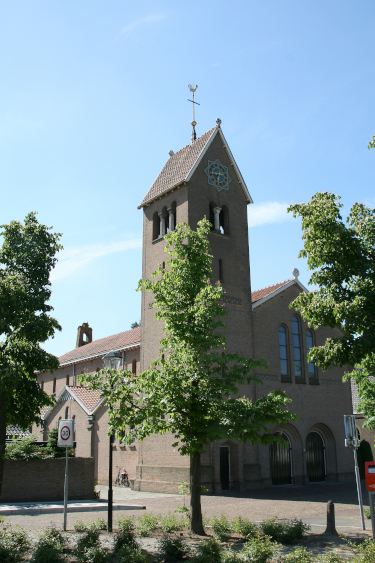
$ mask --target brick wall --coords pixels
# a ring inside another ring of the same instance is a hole
[[[5,463],[1,502],[61,501],[64,497],[65,458],[23,461],[19,460],[6,460]],[[88,500],[94,498],[94,458],[69,458],[69,489],[68,496],[69,500]]]

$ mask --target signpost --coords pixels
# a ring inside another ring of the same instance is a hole
[[[58,437],[57,447],[66,447],[66,458],[65,473],[64,496],[64,513],[63,530],[66,531],[67,517],[67,511],[68,489],[68,459],[69,455],[68,452],[69,448],[74,447],[74,435],[73,420],[69,419],[69,420],[59,420]]]
[[[359,442],[357,434],[356,424],[354,415],[344,415],[345,437],[345,447],[351,447],[353,450],[355,466],[355,471],[357,487],[357,491],[360,510],[362,525],[362,529],[365,530],[365,523],[363,509],[363,504],[360,479],[357,456],[357,449],[359,446]]]

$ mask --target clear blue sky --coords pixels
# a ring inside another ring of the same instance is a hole
[[[190,142],[191,103],[187,103],[189,82],[199,84],[195,99],[201,104],[196,115],[198,136],[215,125],[216,117],[222,118],[222,128],[255,203],[248,215],[252,284],[253,290],[290,278],[293,267],[299,267],[304,285],[310,279],[304,263],[296,258],[301,245],[300,222],[286,215],[287,204],[308,200],[316,191],[327,190],[340,194],[346,207],[359,200],[374,207],[375,150],[367,151],[367,143],[375,133],[374,96],[375,87],[374,68],[375,6],[373,0],[292,1],[216,0],[180,2],[166,0],[137,2],[124,0],[64,2],[20,1],[0,3],[0,223],[23,219],[30,210],[37,210],[40,220],[62,233],[63,251],[53,277],[52,306],[63,329],[45,348],[58,355],[74,349],[77,325],[89,321],[96,339],[128,329],[132,321],[140,319],[140,295],[134,292],[141,274],[142,213],[137,207],[167,159],[169,149],[178,150]]]

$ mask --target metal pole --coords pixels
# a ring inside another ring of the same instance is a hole
[[[359,503],[361,517],[362,525],[362,529],[365,530],[365,524],[363,508],[363,502],[362,498],[361,485],[359,471],[357,456],[357,451],[356,447],[353,447],[354,458],[355,464],[355,470],[357,486],[358,499]]]
[[[66,531],[67,521],[67,510],[68,490],[68,447],[66,447],[66,457],[65,474],[64,495],[64,513],[63,526],[63,530]]]
[[[109,532],[112,532],[113,512],[113,500],[112,477],[112,447],[113,435],[111,435],[109,439],[109,474],[108,479],[109,477],[108,498],[108,520],[107,527]]]

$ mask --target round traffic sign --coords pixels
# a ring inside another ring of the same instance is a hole
[[[69,440],[70,436],[70,428],[67,426],[63,426],[61,429],[60,436],[61,434],[61,439],[65,441]]]

